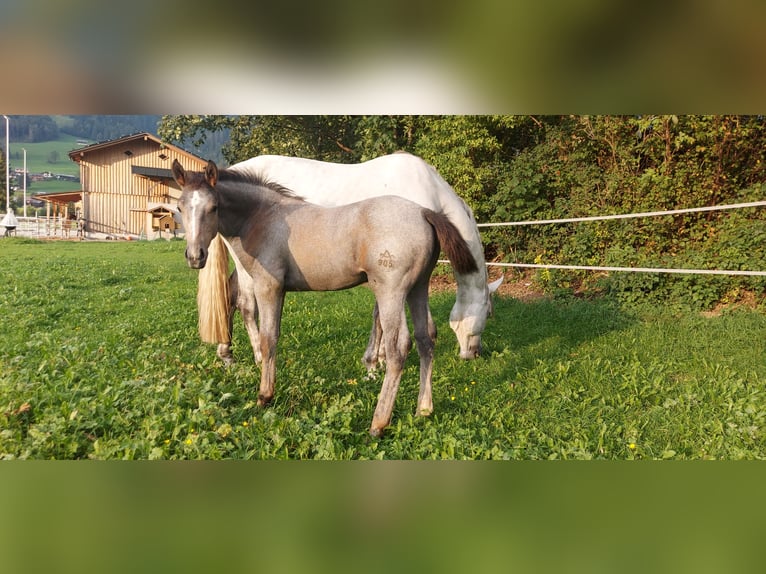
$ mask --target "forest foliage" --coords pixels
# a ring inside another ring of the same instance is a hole
[[[34,143],[56,140],[63,135],[68,135],[96,142],[105,141],[140,132],[146,132],[155,133],[160,116],[154,115],[79,115],[61,116],[39,115],[15,115],[10,118],[9,126],[10,138],[13,142]]]
[[[221,151],[230,164],[259,154],[293,155],[350,164],[402,149],[413,153],[433,164],[473,210],[479,223],[563,218],[699,207],[762,200],[766,194],[766,123],[763,116],[571,116],[183,116],[163,116],[159,125],[159,136],[174,143],[200,145],[211,134],[227,130],[231,138]],[[761,207],[733,211],[575,224],[481,229],[488,261],[589,265],[766,270],[763,246],[766,235],[766,220]],[[766,284],[763,278],[613,273],[607,277],[589,272],[545,272],[537,276],[552,291],[573,289],[612,291],[624,298],[681,297],[697,307],[707,307],[752,291],[763,296]]]

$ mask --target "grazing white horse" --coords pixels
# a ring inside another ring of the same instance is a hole
[[[479,232],[472,211],[435,169],[422,159],[409,153],[398,152],[357,164],[340,164],[287,156],[267,155],[258,156],[230,166],[227,171],[260,177],[278,182],[308,202],[328,207],[344,205],[361,200],[386,195],[400,196],[445,216],[454,224],[467,244],[477,265],[476,272],[463,273],[454,269],[457,285],[456,301],[450,315],[450,326],[458,339],[460,358],[473,359],[481,353],[481,336],[492,309],[491,295],[502,282],[502,278],[489,284]],[[230,338],[219,345],[218,354],[227,364],[232,361]],[[374,324],[365,362],[369,364],[370,356],[380,345],[375,333],[379,331]],[[234,280],[239,282],[240,297],[251,290],[241,283],[249,280],[240,276]]]

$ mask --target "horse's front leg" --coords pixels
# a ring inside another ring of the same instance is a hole
[[[255,295],[252,290],[248,290],[245,294],[241,294],[238,300],[238,305],[253,351],[255,364],[262,362],[262,356],[260,337],[258,325],[258,307]]]
[[[230,364],[234,362],[231,352],[231,342],[233,330],[233,316],[236,310],[239,310],[248,335],[256,364],[261,363],[262,357],[258,325],[258,308],[256,300],[255,286],[251,277],[245,273],[239,274],[235,269],[229,280],[229,287],[231,295],[230,304],[229,329],[229,342],[220,344],[218,348],[218,355],[225,363]],[[226,358],[227,354],[231,358],[229,363]]]
[[[230,366],[236,362],[232,352],[233,324],[233,320],[237,307],[239,292],[236,269],[229,278],[229,295],[230,293],[228,312],[228,341],[220,343],[217,348],[217,356],[223,361],[226,366]]]
[[[280,288],[278,292],[267,292],[256,298],[260,314],[261,322],[260,337],[260,349],[262,357],[261,364],[261,382],[257,402],[258,406],[265,406],[273,400],[276,375],[276,350],[280,332],[281,315],[284,301],[284,293]]]
[[[428,303],[428,283],[421,285],[417,285],[409,294],[408,301],[414,329],[414,335],[420,360],[420,385],[416,415],[421,416],[428,416],[433,412],[432,389],[432,375],[434,352],[436,337],[436,328],[431,315]]]

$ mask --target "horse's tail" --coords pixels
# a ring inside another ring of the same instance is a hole
[[[229,316],[229,295],[228,276],[229,267],[228,252],[221,236],[217,234],[209,246],[207,264],[199,271],[199,279],[197,301],[199,317],[199,333],[202,340],[207,343],[225,343],[230,342]]]
[[[463,274],[474,273],[479,270],[469,246],[455,225],[444,215],[433,211],[429,209],[423,209],[423,216],[434,229],[442,249],[445,253],[452,264],[455,271]]]

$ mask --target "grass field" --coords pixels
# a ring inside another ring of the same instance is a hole
[[[44,242],[2,238],[0,249],[0,318],[0,458],[195,459],[245,458],[528,459],[758,459],[766,457],[766,315],[759,309],[732,308],[712,317],[660,308],[621,308],[608,300],[542,299],[526,302],[501,296],[484,337],[484,357],[467,363],[457,359],[455,338],[446,322],[455,296],[449,291],[433,293],[430,304],[440,332],[434,369],[434,414],[428,418],[415,417],[418,372],[416,352],[411,353],[398,396],[391,427],[381,440],[367,435],[381,380],[367,381],[360,360],[367,340],[373,297],[365,287],[337,293],[288,294],[278,355],[276,396],[273,405],[264,410],[255,406],[259,376],[240,320],[235,327],[235,352],[240,362],[227,370],[217,361],[213,347],[200,343],[196,333],[196,272],[185,266],[182,241],[104,243]]]
[[[11,162],[11,168],[23,168],[23,162],[22,148],[27,149],[27,167],[29,172],[36,173],[49,172],[72,175],[79,175],[79,166],[68,157],[69,152],[78,148],[77,139],[73,136],[64,135],[57,140],[35,143],[26,143],[10,142]],[[58,159],[53,164],[49,160],[53,151],[58,152]]]

